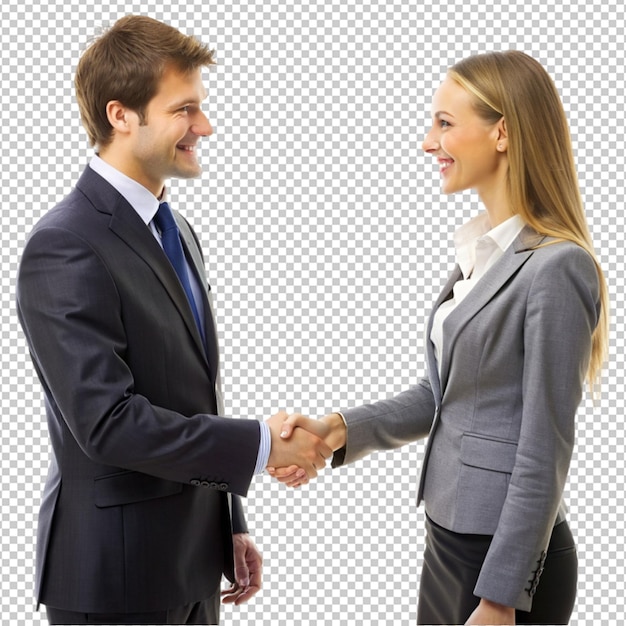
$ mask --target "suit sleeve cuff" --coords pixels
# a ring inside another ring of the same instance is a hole
[[[269,426],[264,422],[260,422],[260,441],[256,464],[254,472],[255,475],[260,474],[265,470],[268,462],[271,449],[271,436]]]

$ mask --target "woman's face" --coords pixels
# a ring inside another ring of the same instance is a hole
[[[473,106],[473,96],[458,83],[447,76],[433,96],[432,113],[433,125],[424,139],[423,149],[438,160],[442,182],[442,191],[447,194],[467,189],[475,189],[483,199],[494,191],[497,186],[503,184],[506,171],[506,135],[503,119],[494,124],[486,121],[477,114]]]

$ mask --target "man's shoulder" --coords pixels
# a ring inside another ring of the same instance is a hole
[[[59,228],[71,231],[81,230],[93,222],[98,213],[115,199],[115,190],[97,174],[87,167],[73,188],[66,196],[44,213],[35,226],[32,233],[49,228]],[[111,195],[110,200],[106,195]]]
[[[84,220],[88,217],[90,202],[86,196],[75,187],[70,193],[44,213],[34,226],[31,235],[43,230],[52,229],[62,229],[70,231],[81,230]]]

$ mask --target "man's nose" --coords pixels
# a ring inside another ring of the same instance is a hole
[[[202,112],[198,112],[198,117],[192,126],[192,132],[199,136],[209,136],[213,134],[213,128],[207,116]]]

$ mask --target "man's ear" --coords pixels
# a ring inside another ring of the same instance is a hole
[[[117,100],[112,100],[107,103],[106,108],[107,117],[115,132],[122,134],[128,133],[130,129],[130,125],[131,117],[135,114]]]

